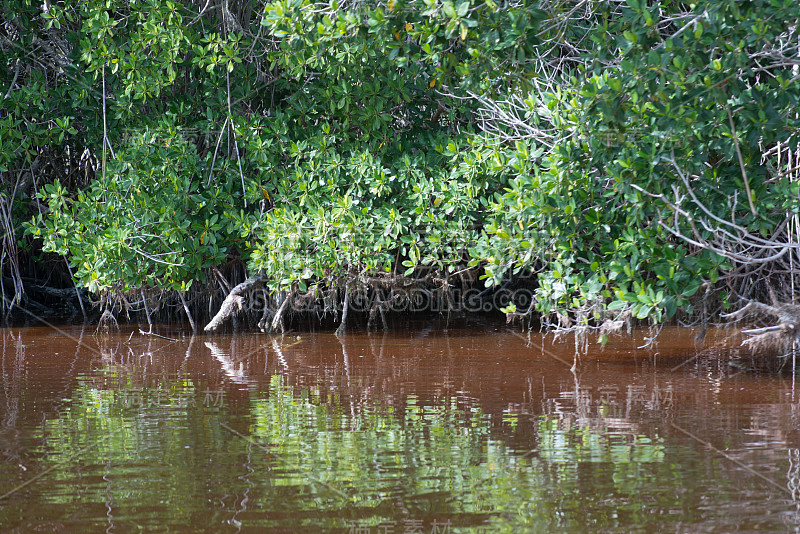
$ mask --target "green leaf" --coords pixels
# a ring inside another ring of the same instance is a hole
[[[623,31],[623,35],[626,39],[632,43],[634,43],[638,42],[638,35],[628,30]]]
[[[607,309],[610,311],[614,311],[623,309],[627,307],[628,303],[624,301],[620,300],[615,300],[608,305]]]
[[[694,31],[694,35],[695,39],[700,39],[702,36],[704,29],[704,27],[702,22],[703,21],[697,20]]]
[[[641,305],[635,313],[635,317],[638,319],[645,319],[649,316],[653,309],[653,307],[648,305]]]

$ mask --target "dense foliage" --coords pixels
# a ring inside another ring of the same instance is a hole
[[[558,113],[560,140],[549,155],[519,174],[502,200],[495,204],[498,219],[487,231],[498,238],[490,242],[499,271],[510,264],[529,266],[532,258],[540,259],[540,310],[585,308],[579,317],[600,309],[630,310],[637,318],[673,316],[679,308],[692,312],[693,296],[704,287],[704,308],[713,287],[720,289],[723,304],[732,296],[754,297],[765,292],[764,281],[789,290],[796,275],[797,212],[797,160],[791,159],[798,142],[798,6],[792,2],[700,2],[688,10],[675,3],[649,3],[630,0],[616,13],[607,4],[587,18],[586,40],[592,47],[581,54],[582,64]]]
[[[21,221],[44,250],[66,257],[74,282],[112,300],[146,291],[208,292],[238,264],[262,279],[271,292],[303,293],[394,286],[409,280],[447,288],[456,278],[496,286],[523,274],[534,274],[538,290],[532,308],[517,313],[557,314],[563,327],[631,317],[661,320],[711,300],[761,296],[770,277],[775,285],[792,282],[796,276],[797,186],[799,6],[793,1],[749,2],[706,0],[691,5],[633,0],[567,6],[554,3],[428,0],[311,3],[307,0],[227,3],[93,0],[38,4],[20,0],[7,2],[0,40],[0,122],[3,220],[5,225],[3,268],[21,291],[17,243]]]

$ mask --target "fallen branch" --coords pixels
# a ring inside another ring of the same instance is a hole
[[[244,302],[244,294],[256,289],[261,288],[265,282],[264,276],[260,273],[250,277],[246,280],[233,288],[223,302],[219,310],[212,320],[205,326],[204,331],[209,332],[215,331],[229,318],[242,309]]]

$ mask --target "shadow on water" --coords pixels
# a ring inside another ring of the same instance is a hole
[[[711,332],[703,347],[696,347],[693,331],[666,328],[652,347],[643,349],[647,331],[613,339],[605,348],[588,344],[574,371],[575,344],[488,323],[444,331],[424,328],[337,337],[327,333],[187,337],[177,331],[159,331],[163,337],[144,336],[133,330],[98,336],[92,330],[1,329],[2,375],[0,402],[0,527],[5,531],[135,530],[321,532],[403,532],[676,531],[696,532],[797,530],[800,525],[800,396],[793,374],[745,370],[748,359],[730,348],[730,332]]]

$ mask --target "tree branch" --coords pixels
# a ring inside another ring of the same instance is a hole
[[[243,295],[255,289],[261,288],[266,281],[261,273],[259,273],[250,277],[246,280],[233,288],[223,302],[220,309],[211,321],[204,328],[204,332],[213,332],[220,328],[223,323],[241,309],[244,303],[244,297]]]

